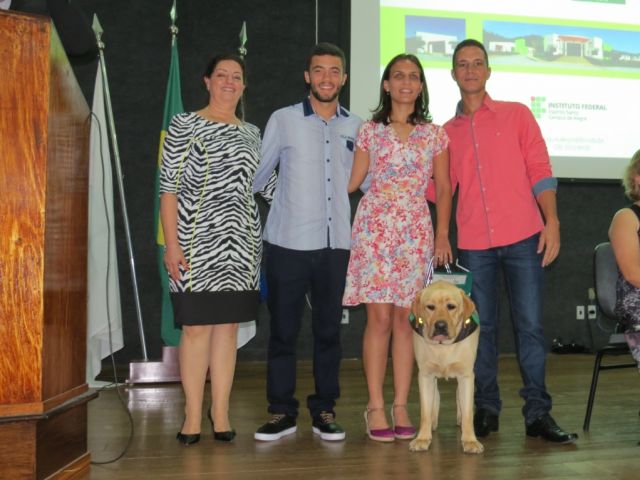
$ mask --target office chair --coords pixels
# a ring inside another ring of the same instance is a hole
[[[614,311],[616,300],[616,284],[618,273],[615,257],[610,242],[605,242],[597,245],[594,251],[594,276],[596,300],[601,313],[607,318],[617,321]],[[587,432],[589,428],[595,395],[600,371],[633,367],[638,368],[637,363],[622,363],[602,365],[602,360],[605,355],[617,356],[631,353],[622,332],[623,328],[618,322],[614,333],[610,336],[608,344],[597,351],[595,361],[585,417],[583,425],[583,431]]]

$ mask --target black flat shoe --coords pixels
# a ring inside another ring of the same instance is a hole
[[[194,444],[200,441],[200,434],[184,434],[180,432],[178,432],[176,436],[177,440],[181,442],[184,445],[189,445]]]
[[[485,409],[479,407],[474,414],[474,430],[476,437],[484,437],[488,436],[490,432],[497,432],[499,428],[499,417]]]
[[[568,444],[575,443],[579,436],[575,433],[568,433],[564,431],[558,426],[553,418],[548,413],[536,419],[531,425],[526,426],[526,435],[530,437],[540,437],[550,442],[562,444]]]
[[[233,429],[229,431],[217,432],[214,431],[213,436],[215,440],[226,442],[230,442],[234,439],[236,435],[236,431]]]

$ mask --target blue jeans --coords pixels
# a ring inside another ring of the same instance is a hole
[[[543,271],[541,264],[543,255],[536,253],[539,238],[538,234],[511,245],[481,250],[459,250],[460,264],[472,272],[473,281],[471,296],[475,303],[480,317],[480,337],[475,369],[475,408],[482,408],[499,415],[502,405],[497,379],[498,365],[499,305],[498,278],[499,270],[503,271],[509,302],[517,356],[524,387],[518,392],[525,401],[522,411],[526,425],[533,423],[537,418],[551,410],[552,403],[545,384],[545,368],[546,354],[542,323]]]
[[[298,251],[267,244],[266,254],[267,262],[267,302],[271,317],[267,361],[267,395],[270,413],[298,416],[299,401],[295,398],[296,382],[297,345],[305,304],[305,294],[309,292],[312,306],[311,323],[313,338],[313,373],[316,391],[307,397],[307,406],[313,418],[323,411],[333,412],[336,400],[340,397],[339,372],[342,351],[340,341],[340,329],[342,314],[342,298],[345,286],[349,251],[344,249],[325,249],[309,251]]]

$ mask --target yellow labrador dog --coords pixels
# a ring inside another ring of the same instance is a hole
[[[451,283],[444,281],[436,281],[420,291],[412,305],[412,314],[410,318],[414,329],[414,347],[416,360],[419,368],[419,388],[421,408],[421,421],[418,435],[410,444],[410,451],[425,451],[429,449],[432,439],[432,431],[437,429],[440,399],[437,383],[438,378],[457,378],[457,421],[461,428],[461,438],[464,453],[482,453],[485,447],[476,439],[473,426],[474,368],[479,336],[479,327],[472,315],[475,311],[475,305],[465,292]]]

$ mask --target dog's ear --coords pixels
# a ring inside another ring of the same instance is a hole
[[[411,305],[411,312],[414,316],[418,317],[419,313],[421,294],[423,292],[419,291]]]
[[[423,320],[420,316],[420,307],[421,291],[416,297],[412,303],[411,310],[409,317],[409,321],[413,330],[420,336],[424,336],[424,325]]]
[[[474,303],[471,299],[465,292],[461,290],[461,294],[463,298],[463,318],[466,319],[470,317],[472,313],[476,310],[476,307]]]

